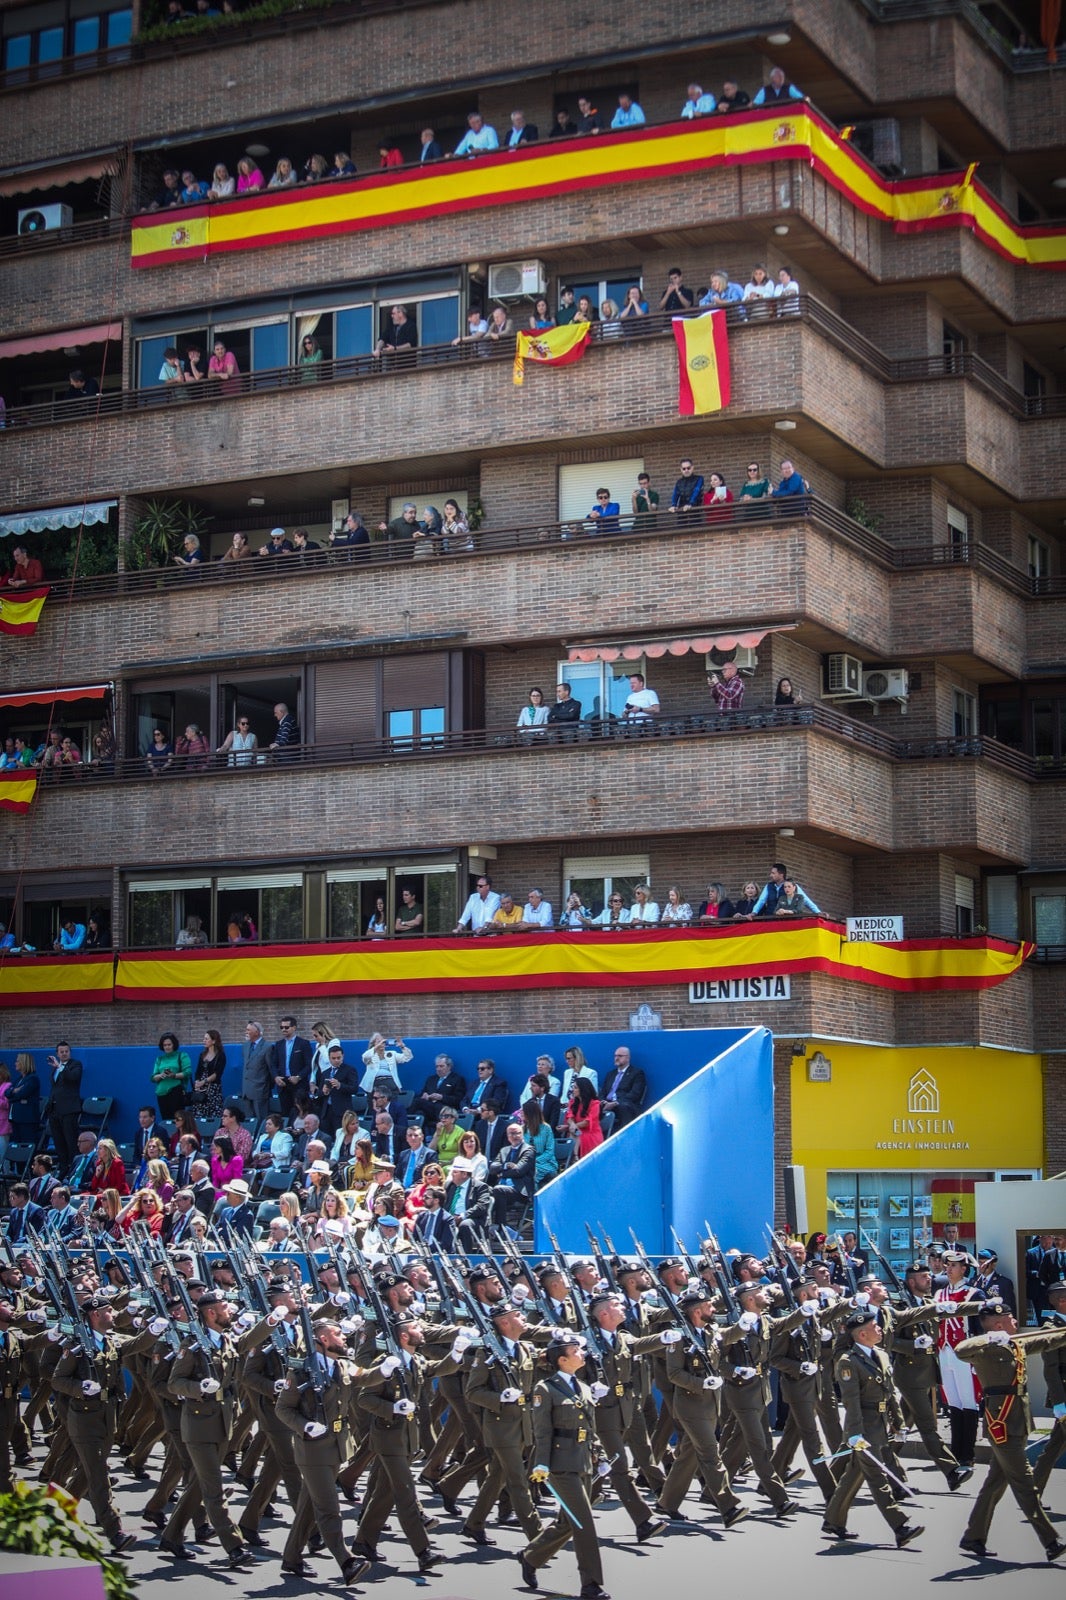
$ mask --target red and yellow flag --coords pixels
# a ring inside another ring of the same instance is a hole
[[[29,811],[35,794],[38,779],[36,771],[0,772],[0,809],[22,814]]]
[[[571,322],[549,330],[534,332],[521,332],[517,334],[513,373],[513,382],[517,387],[524,383],[524,364],[527,360],[541,364],[558,366],[575,362],[584,354],[591,331],[591,324]]]
[[[679,358],[679,414],[684,416],[714,412],[727,407],[730,401],[730,374],[725,311],[715,310],[695,318],[672,318],[672,325]]]
[[[30,635],[36,631],[37,623],[49,591],[47,587],[21,589],[15,593],[5,589],[0,589],[0,632],[11,634]]]

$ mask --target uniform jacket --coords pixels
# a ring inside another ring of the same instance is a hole
[[[552,1475],[578,1474],[587,1475],[591,1473],[597,1447],[594,1423],[594,1406],[588,1386],[579,1379],[575,1380],[577,1393],[565,1375],[557,1372],[536,1384],[533,1395],[534,1465],[547,1467]]]
[[[881,1349],[853,1345],[836,1356],[835,1374],[844,1406],[843,1432],[846,1437],[860,1435],[872,1441],[887,1433],[899,1430],[903,1427],[902,1412],[888,1358]]]
[[[482,1432],[485,1443],[490,1449],[497,1446],[519,1446],[525,1449],[532,1443],[533,1433],[530,1400],[537,1378],[532,1345],[517,1340],[514,1354],[505,1369],[484,1349],[478,1350],[466,1382],[465,1391],[467,1403],[481,1409]],[[500,1399],[501,1392],[508,1387],[518,1388],[523,1392],[521,1401],[504,1403]]]
[[[998,1445],[1008,1438],[1024,1442],[1032,1430],[1027,1378],[1027,1356],[1042,1353],[1046,1364],[1049,1353],[1059,1354],[1066,1346],[1066,1324],[1050,1330],[1046,1324],[1039,1329],[1024,1330],[1016,1334],[1005,1344],[993,1341],[985,1334],[963,1340],[955,1349],[956,1356],[972,1365],[982,1388],[982,1401],[986,1434]],[[1004,1437],[996,1437],[1001,1428]]]

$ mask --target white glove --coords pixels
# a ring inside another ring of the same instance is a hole
[[[521,1305],[530,1297],[531,1291],[527,1285],[520,1283],[513,1288],[511,1298],[514,1303]]]
[[[799,1309],[802,1316],[809,1317],[816,1315],[818,1308],[817,1304],[813,1301],[808,1300],[801,1303]]]
[[[58,1327],[48,1328],[46,1333],[46,1337],[48,1341],[53,1343],[60,1342],[63,1336]]]
[[[738,1325],[746,1332],[752,1331],[758,1326],[759,1318],[757,1314],[752,1312],[743,1312],[738,1319]]]
[[[465,1343],[457,1339],[453,1344],[450,1350],[449,1355],[452,1360],[458,1361],[462,1361],[469,1346]]]
[[[598,1382],[594,1382],[591,1386],[591,1394],[594,1402],[598,1402],[608,1395],[610,1391],[608,1387],[602,1383]]]
[[[326,1424],[311,1421],[306,1423],[303,1431],[305,1436],[310,1439],[317,1439],[323,1437],[327,1431]]]
[[[835,1297],[832,1289],[828,1286],[821,1286],[818,1291],[818,1298],[821,1304],[825,1305],[831,1303]]]
[[[212,1396],[220,1391],[221,1385],[219,1381],[214,1378],[208,1377],[201,1380],[200,1387],[201,1393],[206,1396]]]
[[[406,1417],[412,1415],[415,1411],[415,1403],[408,1399],[399,1399],[394,1402],[393,1407],[394,1414]]]
[[[46,1312],[42,1309],[37,1309],[29,1311],[25,1315],[27,1321],[37,1324],[43,1324],[46,1320]]]
[[[676,1328],[666,1328],[659,1336],[660,1343],[666,1346],[671,1346],[680,1342],[683,1337],[681,1330]]]
[[[810,1361],[805,1361],[800,1364],[800,1371],[802,1375],[806,1377],[815,1376],[818,1372],[818,1363]]]
[[[518,1402],[521,1398],[521,1389],[512,1386],[508,1386],[501,1391],[500,1396],[501,1403],[509,1404]]]
[[[610,1475],[612,1468],[611,1464],[605,1460],[601,1460],[596,1464],[595,1475],[599,1480],[605,1478]]]
[[[249,1311],[245,1311],[236,1319],[236,1327],[242,1330],[246,1330],[255,1324],[258,1320],[256,1313]]]
[[[915,1349],[925,1350],[931,1348],[934,1342],[931,1336],[927,1335],[919,1335],[914,1338],[913,1343]]]
[[[1008,1345],[1010,1341],[1010,1337],[1007,1332],[1000,1330],[994,1330],[989,1332],[986,1336],[989,1342],[999,1345]]]
[[[860,1445],[865,1445],[866,1442],[863,1435],[856,1434],[848,1437],[847,1442],[848,1446],[853,1448]]]
[[[723,1387],[724,1381],[721,1376],[714,1374],[706,1376],[703,1382],[703,1386],[704,1390],[715,1391]]]
[[[150,1321],[148,1325],[148,1331],[157,1337],[167,1330],[169,1323],[167,1319],[162,1317],[157,1316]]]
[[[339,1324],[341,1331],[347,1336],[352,1335],[360,1331],[364,1325],[363,1317],[357,1316],[341,1319]]]
[[[275,1394],[281,1394],[288,1386],[287,1378],[279,1378],[274,1382],[273,1389]]]
[[[821,1328],[820,1333],[821,1343],[826,1344],[832,1342],[834,1335],[831,1329]]]
[[[851,1298],[851,1304],[857,1308],[864,1308],[868,1306],[870,1302],[870,1297],[868,1293],[864,1292],[858,1292]]]
[[[81,1385],[83,1395],[90,1398],[98,1396],[101,1392],[101,1385],[95,1381],[89,1380],[84,1380]]]
[[[267,1322],[269,1326],[273,1328],[278,1326],[286,1320],[288,1314],[286,1308],[282,1306],[277,1306],[267,1315]]]
[[[349,1295],[337,1292],[330,1295],[329,1301],[334,1307],[341,1308],[347,1307],[349,1303]]]
[[[1053,1414],[1057,1420],[1062,1420],[1066,1419],[1066,1403],[1058,1402],[1053,1407]]]
[[[390,1377],[398,1370],[401,1364],[400,1358],[393,1355],[389,1355],[382,1361],[380,1370],[383,1376]]]
[[[751,1379],[757,1376],[757,1372],[755,1368],[750,1366],[739,1366],[734,1369],[735,1377],[745,1380]]]

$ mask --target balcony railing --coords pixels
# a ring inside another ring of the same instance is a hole
[[[1043,768],[1033,758],[984,737],[913,741],[898,738],[823,703],[788,707],[766,706],[729,713],[712,710],[631,722],[612,717],[591,719],[575,724],[548,724],[541,730],[486,728],[439,734],[298,745],[258,752],[243,767],[236,756],[216,752],[175,758],[158,776],[150,769],[147,756],[120,757],[108,763],[42,769],[41,782],[51,788],[78,787],[84,781],[109,784],[164,783],[173,778],[259,777],[265,770],[318,769],[490,754],[516,750],[535,753],[554,749],[602,751],[606,748],[690,739],[722,738],[813,729],[886,760],[986,760],[1027,781],[1044,776],[1066,776],[1066,762]]]
[[[104,240],[126,238],[132,229],[130,216],[115,216],[95,218],[33,234],[18,234],[0,239],[0,259],[13,256],[31,257],[42,252],[65,247],[79,247]]]

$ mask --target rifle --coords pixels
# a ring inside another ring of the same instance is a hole
[[[490,1359],[499,1365],[507,1378],[509,1387],[521,1387],[511,1367],[506,1347],[496,1331],[492,1320],[474,1295],[465,1291],[457,1281],[453,1285],[454,1291],[469,1313],[472,1322]],[[455,1272],[450,1263],[445,1257],[444,1271],[449,1276]]]
[[[764,1230],[769,1240],[771,1256],[775,1264],[775,1277],[780,1285],[789,1309],[794,1310],[798,1307],[794,1291],[794,1276],[797,1280],[800,1276],[798,1265],[781,1243],[771,1226],[765,1223]]]
[[[299,1361],[293,1359],[292,1366],[302,1365],[306,1373],[308,1384],[313,1391],[318,1421],[325,1423],[324,1396],[328,1383],[328,1377],[323,1358],[315,1346],[310,1311],[306,1303],[301,1299],[299,1306],[300,1323],[305,1348]]]
[[[704,1331],[695,1327],[684,1314],[674,1298],[657,1277],[650,1259],[632,1227],[630,1233],[638,1259],[649,1277],[655,1280],[663,1297],[664,1306],[673,1323],[690,1343],[690,1347],[707,1358],[709,1354]]]
[[[547,1232],[557,1266],[567,1283],[569,1296],[577,1322],[585,1339],[591,1363],[601,1379],[605,1352],[598,1330],[593,1324],[578,1285],[574,1281],[554,1233],[548,1227]]]
[[[590,1225],[586,1221],[585,1226],[592,1254],[601,1280],[605,1282],[612,1293],[620,1293],[620,1289],[611,1267],[598,1238],[594,1233]]]
[[[831,1241],[835,1242],[839,1255],[840,1265],[846,1277],[852,1297],[858,1292],[857,1278],[854,1267],[848,1258],[839,1232],[827,1237],[827,1243]]]
[[[177,1297],[181,1302],[187,1318],[189,1335],[207,1361],[209,1375],[214,1372],[214,1346],[190,1297],[186,1283],[180,1273],[174,1273],[173,1286]]]
[[[729,1323],[738,1322],[741,1313],[735,1297],[732,1280],[717,1238],[705,1220],[705,1234],[704,1249],[708,1259],[711,1263],[717,1288],[723,1300]]]
[[[386,1354],[398,1361],[397,1374],[403,1395],[407,1399],[411,1398],[402,1351],[396,1332],[391,1323],[387,1309],[371,1273],[367,1270],[363,1275],[367,1301],[373,1311],[378,1330],[377,1342],[384,1344]]]
[[[457,1319],[457,1311],[446,1276],[442,1271],[438,1252],[431,1250],[425,1241],[416,1232],[411,1235],[414,1251],[424,1263],[433,1278],[436,1285],[442,1311],[446,1322],[454,1325]]]
[[[886,1280],[907,1306],[916,1307],[920,1302],[901,1282],[891,1264],[882,1253],[866,1231],[860,1226],[860,1238],[877,1258],[884,1272]]]

